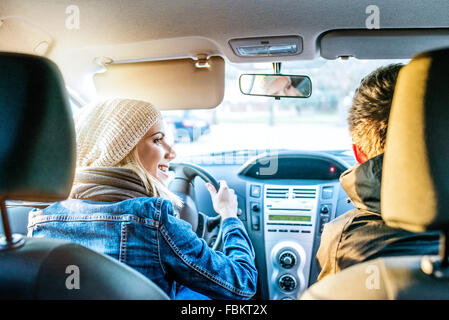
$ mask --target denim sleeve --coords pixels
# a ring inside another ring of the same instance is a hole
[[[255,294],[257,283],[257,271],[254,260],[255,256],[253,247],[241,221],[236,218],[228,218],[223,221],[223,252],[217,252],[208,247],[205,241],[197,236],[193,231],[190,224],[173,216],[162,210],[158,241],[161,264],[167,276],[191,289],[203,294],[213,299],[249,299]]]

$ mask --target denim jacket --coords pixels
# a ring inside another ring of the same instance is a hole
[[[193,231],[190,224],[174,216],[172,202],[159,198],[140,197],[117,202],[102,202],[86,200],[71,199],[56,203],[43,210],[34,210],[30,213],[28,227],[28,236],[55,238],[69,240],[101,253],[106,254],[132,267],[153,281],[173,299],[176,294],[177,283],[213,299],[249,299],[256,293],[257,273],[254,260],[255,256],[253,247],[241,221],[233,217],[225,219],[222,223],[223,231],[223,252],[216,252],[209,248],[204,240],[199,238]]]

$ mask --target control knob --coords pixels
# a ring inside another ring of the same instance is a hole
[[[289,251],[284,251],[279,257],[279,262],[282,267],[286,269],[290,269],[291,268],[295,265],[297,261],[297,257],[296,256],[293,252]]]
[[[283,275],[279,280],[279,284],[280,288],[287,292],[289,292],[293,291],[296,287],[296,282],[295,278],[289,275]]]

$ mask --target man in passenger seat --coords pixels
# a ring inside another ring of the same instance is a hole
[[[390,109],[397,77],[403,64],[392,64],[377,69],[362,79],[359,87],[355,93],[353,103],[349,111],[348,122],[353,144],[353,151],[358,164],[343,173],[340,178],[340,183],[352,202],[355,208],[325,225],[322,235],[320,247],[317,254],[317,258],[321,268],[318,280],[358,263],[380,257],[404,255],[438,254],[439,232],[415,233],[390,227],[385,224],[381,217],[380,197],[383,155]]]

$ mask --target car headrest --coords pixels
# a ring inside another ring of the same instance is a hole
[[[69,194],[73,178],[75,166],[75,137],[73,121],[62,77],[56,65],[47,59],[37,56],[0,52],[0,123],[0,198],[11,200],[57,201],[66,198]]]
[[[449,72],[449,48],[421,54],[413,58],[410,63],[401,69],[397,81],[390,114],[384,158],[381,194],[381,209],[383,218],[388,225],[405,229],[414,232],[422,232],[428,230],[448,230],[449,226],[449,86],[448,78]]]

